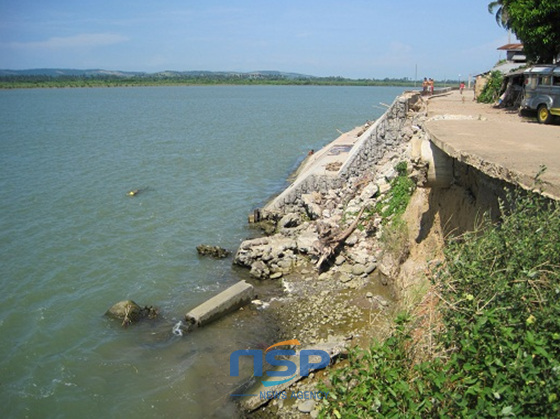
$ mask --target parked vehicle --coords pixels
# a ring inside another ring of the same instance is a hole
[[[525,81],[524,90],[524,96],[521,105],[521,110],[535,110],[537,113],[537,119],[539,123],[551,123],[555,116],[560,116],[560,66],[550,65],[538,65],[530,68],[524,72]]]

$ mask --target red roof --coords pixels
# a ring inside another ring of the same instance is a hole
[[[497,48],[497,50],[517,51],[522,51],[523,49],[523,44],[521,43],[510,43]]]

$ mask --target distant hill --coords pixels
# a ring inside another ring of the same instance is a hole
[[[38,69],[14,70],[0,69],[0,76],[47,76],[51,77],[64,76],[109,76],[126,77],[142,75],[146,73],[140,72],[134,72],[114,71],[99,69],[89,69],[85,70],[71,69],[62,69],[40,68]]]
[[[234,72],[195,71],[165,71],[153,73],[139,72],[115,71],[99,69],[89,69],[85,70],[71,69],[45,68],[38,69],[14,70],[0,69],[0,76],[41,76],[56,77],[63,76],[86,77],[105,77],[109,76],[116,77],[167,77],[171,78],[176,77],[264,77],[279,77],[289,79],[307,79],[315,77],[301,74],[275,71]]]

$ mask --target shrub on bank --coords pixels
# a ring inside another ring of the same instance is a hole
[[[321,413],[323,417],[422,417],[430,416],[451,417],[560,417],[560,209],[558,204],[535,194],[526,195],[520,192],[509,197],[500,223],[492,226],[488,220],[482,229],[451,240],[446,249],[446,261],[433,276],[434,289],[439,298],[439,320],[442,330],[430,337],[434,342],[431,352],[418,356],[416,336],[424,333],[409,314],[397,317],[393,335],[382,343],[375,343],[366,350],[356,349],[350,353],[347,365],[331,373],[328,388],[330,393]]]
[[[476,100],[480,103],[493,103],[497,101],[499,97],[502,86],[503,80],[503,74],[499,71],[492,71],[490,74],[489,80]]]
[[[391,181],[391,187],[385,199],[377,203],[375,210],[383,219],[385,224],[388,220],[397,219],[403,214],[407,207],[411,196],[415,188],[415,184],[408,176],[408,169],[406,161],[401,161],[395,167],[395,171],[397,172],[397,176]]]

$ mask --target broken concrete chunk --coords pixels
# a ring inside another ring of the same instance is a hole
[[[298,214],[293,213],[289,213],[282,217],[278,223],[279,228],[293,228],[299,226],[301,223],[301,216]]]
[[[263,279],[268,278],[270,274],[270,270],[266,264],[266,263],[261,260],[258,260],[251,265],[250,274],[251,276],[259,279]]]
[[[391,188],[391,186],[389,183],[385,182],[380,182],[378,186],[379,190],[379,193],[382,195],[386,194]]]
[[[213,297],[187,313],[185,317],[187,323],[199,327],[207,324],[221,317],[230,312],[238,309],[249,303],[255,298],[255,294],[253,286],[244,281],[240,281],[219,294]]]
[[[321,198],[316,195],[318,194],[302,194],[301,197],[303,205],[306,210],[308,217],[313,220],[320,218],[322,213],[322,209],[318,202]]]
[[[369,185],[364,188],[359,197],[363,200],[374,198],[379,191],[379,186],[374,183],[370,183]]]

